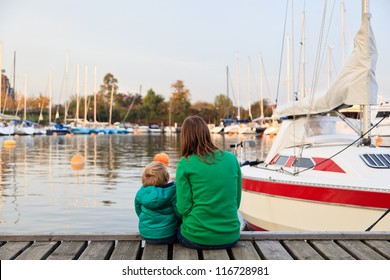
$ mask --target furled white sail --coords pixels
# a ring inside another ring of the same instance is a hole
[[[325,94],[316,94],[313,96],[308,96],[298,101],[291,102],[283,106],[279,106],[275,112],[280,116],[293,116],[324,113],[328,112],[337,108],[345,107],[355,105],[371,105],[377,103],[377,85],[375,77],[375,72],[377,57],[377,53],[374,35],[370,23],[370,13],[365,13],[362,17],[362,22],[359,32],[355,35],[354,44],[354,49],[349,59],[343,68],[336,81]]]

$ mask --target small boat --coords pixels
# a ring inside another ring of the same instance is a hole
[[[46,129],[46,135],[62,135],[71,134],[71,128],[68,126],[67,126],[60,124],[56,124],[52,127],[50,127]]]
[[[74,127],[72,128],[71,129],[71,133],[76,134],[90,134],[90,128],[86,127]]]
[[[149,132],[152,133],[162,133],[162,131],[161,127],[157,124],[150,124],[149,127]]]

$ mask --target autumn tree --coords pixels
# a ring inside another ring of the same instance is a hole
[[[192,104],[190,109],[191,115],[197,115],[201,117],[208,123],[214,123],[219,122],[218,117],[218,115],[213,104],[206,102],[205,102],[200,101],[193,104]]]
[[[178,80],[171,85],[172,93],[171,97],[170,98],[170,108],[172,115],[172,121],[175,122],[182,123],[184,120],[189,114],[189,110],[191,105],[190,102],[190,93],[189,89],[186,89],[183,82],[184,81]]]

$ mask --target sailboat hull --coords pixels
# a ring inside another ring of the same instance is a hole
[[[302,154],[302,160],[312,160],[316,167],[309,169],[294,169],[292,156],[281,165],[276,164],[277,160],[266,166],[242,166],[243,179],[242,184],[243,191],[240,212],[244,220],[250,228],[257,230],[280,231],[360,231],[365,230],[381,217],[390,207],[390,186],[387,182],[390,177],[390,162],[386,163],[388,167],[370,166],[363,161],[364,155],[376,155],[380,158],[390,158],[389,150],[383,148],[351,146],[342,156],[336,156],[332,159],[326,158],[322,155],[333,155],[341,146],[327,147],[325,143],[319,147],[307,148]],[[379,231],[390,231],[390,215],[384,217],[372,230]],[[293,149],[288,149],[276,157],[293,155]],[[326,163],[320,163],[327,159]]]

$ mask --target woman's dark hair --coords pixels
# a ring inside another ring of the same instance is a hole
[[[195,154],[206,163],[214,163],[214,153],[221,150],[215,146],[211,140],[210,132],[206,122],[202,118],[198,116],[188,116],[184,121],[181,128],[181,133],[180,137],[181,141],[181,156],[188,158],[189,155]],[[212,159],[211,162],[207,162],[206,155],[211,155]]]

